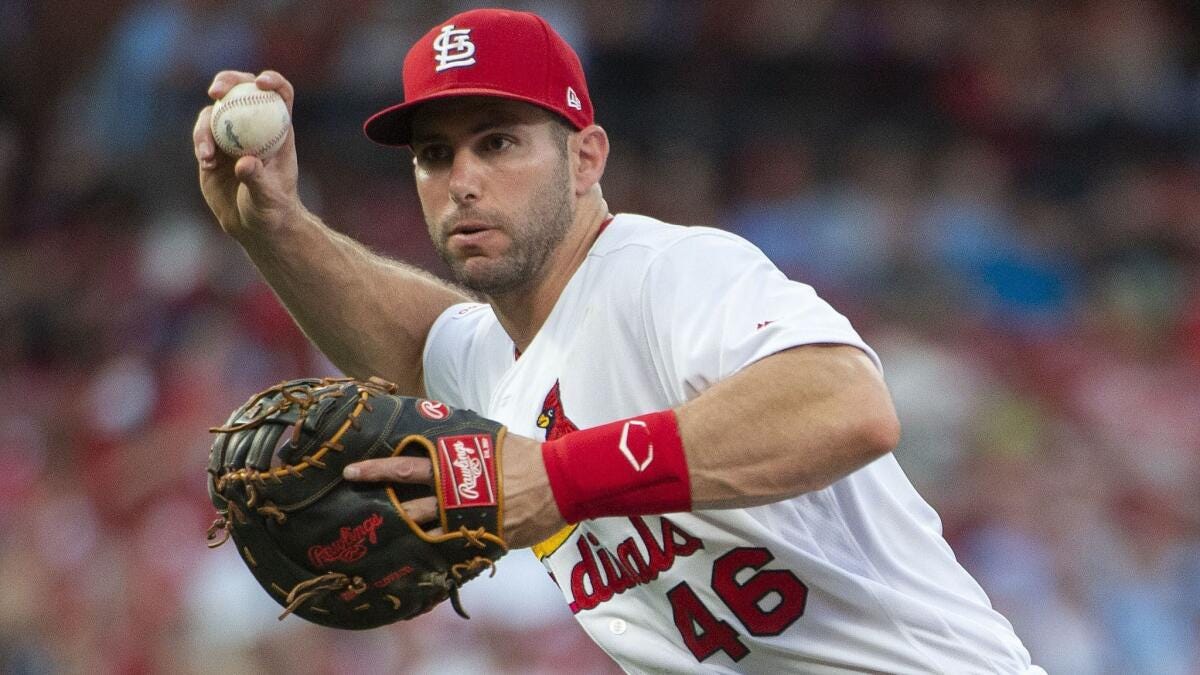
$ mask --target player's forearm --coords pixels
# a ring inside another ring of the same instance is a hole
[[[887,388],[868,356],[850,346],[806,346],[788,350],[759,361],[675,410],[686,456],[694,509],[742,507],[769,503],[822,488],[892,450],[899,441],[899,426]]]
[[[824,487],[893,449],[898,441],[899,428],[886,387],[867,355],[855,348],[840,346],[803,346],[772,355],[716,385],[696,399],[676,409],[649,413],[571,433],[541,445],[543,465],[523,472],[549,484],[557,515],[534,498],[509,510],[515,523],[534,522],[530,530],[549,534],[560,521],[574,522],[606,516],[626,516],[706,509],[738,508],[775,502]]]
[[[434,320],[447,306],[468,299],[454,287],[419,269],[374,254],[362,244],[325,226],[315,215],[301,211],[271,233],[246,233],[238,240],[306,335],[332,362],[349,375],[364,378],[374,374],[396,383],[404,393],[421,394],[421,356],[426,336]]]

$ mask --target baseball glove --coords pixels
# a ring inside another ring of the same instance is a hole
[[[209,493],[219,516],[208,531],[209,547],[218,546],[231,536],[256,579],[285,609],[280,619],[291,613],[325,626],[353,629],[370,628],[418,616],[449,597],[459,614],[466,617],[456,595],[460,585],[482,573],[508,550],[503,538],[499,464],[506,428],[467,410],[452,409],[439,402],[395,395],[395,385],[376,379],[302,379],[285,382],[254,395],[217,429],[209,460]],[[432,460],[435,487],[419,484],[349,482],[342,479],[342,468],[355,461],[400,455],[423,456]],[[439,522],[421,526],[404,510],[405,501],[436,495],[439,505]]]

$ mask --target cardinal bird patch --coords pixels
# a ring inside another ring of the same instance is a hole
[[[545,398],[537,422],[537,426],[545,431],[545,440],[550,441],[558,439],[567,434],[579,429],[566,415],[560,394],[560,386],[557,379]],[[544,559],[555,552],[570,536],[576,529],[578,525],[568,525],[551,537],[532,547],[533,552],[540,561]]]
[[[561,400],[559,383],[557,379],[553,386],[544,399],[542,410],[537,419],[537,427],[545,430],[545,440],[550,441],[558,439],[567,434],[578,430],[577,426],[567,417]]]

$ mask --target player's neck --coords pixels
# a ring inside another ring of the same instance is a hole
[[[527,286],[506,293],[487,297],[499,320],[519,351],[524,351],[545,322],[570,279],[583,262],[609,216],[607,204],[602,198],[581,203],[572,226],[545,266],[542,275]]]

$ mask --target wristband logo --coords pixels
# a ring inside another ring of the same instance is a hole
[[[377,544],[377,530],[384,522],[381,514],[373,513],[361,523],[353,527],[340,527],[338,540],[325,545],[312,545],[307,551],[309,560],[315,568],[325,568],[337,562],[352,563],[362,558],[367,553],[367,544]]]
[[[494,457],[491,438],[486,435],[466,435],[440,438],[438,442],[439,477],[445,508],[496,506]]]
[[[643,472],[650,465],[654,458],[654,450],[653,445],[650,441],[650,433],[646,422],[634,419],[626,421],[623,427],[619,444],[619,449],[636,472]]]

